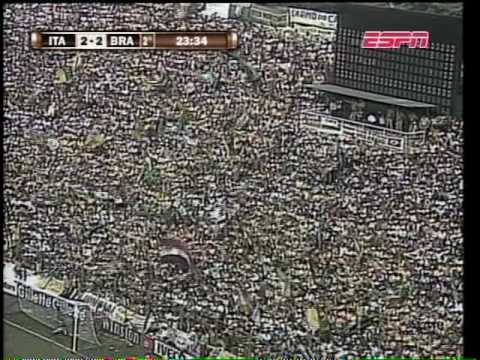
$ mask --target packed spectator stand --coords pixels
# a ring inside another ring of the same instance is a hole
[[[319,106],[302,95],[305,82],[322,81],[331,66],[330,44],[288,37],[276,30],[234,20],[193,14],[186,19],[179,17],[173,4],[7,4],[4,8],[4,182],[6,259],[33,270],[66,280],[77,293],[88,291],[153,317],[152,327],[175,326],[196,336],[204,355],[213,348],[222,348],[237,356],[296,354],[346,354],[358,357],[373,356],[460,356],[462,347],[462,220],[462,145],[463,137],[461,120],[452,121],[450,128],[432,131],[422,151],[405,154],[317,133],[301,126],[303,109]],[[152,30],[234,30],[241,34],[241,47],[237,53],[164,51],[32,52],[28,37],[32,30],[96,31],[119,30],[145,31]],[[164,239],[181,239],[187,244],[196,266],[185,275],[169,264],[162,264],[157,257]],[[312,306],[320,315],[320,327],[311,330],[305,314]],[[59,71],[66,72],[67,81],[58,81]]]

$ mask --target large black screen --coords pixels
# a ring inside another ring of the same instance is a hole
[[[452,104],[452,92],[454,88],[456,53],[456,44],[432,42],[430,49],[412,49],[405,47],[398,49],[365,49],[361,47],[364,31],[343,27],[338,30],[337,37],[336,64],[335,70],[336,84],[371,92],[439,105],[442,110],[449,111]]]

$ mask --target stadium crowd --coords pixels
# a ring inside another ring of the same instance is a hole
[[[304,94],[303,84],[324,79],[331,66],[330,43],[286,38],[280,31],[251,23],[197,14],[182,19],[172,4],[9,4],[4,7],[5,203],[5,260],[63,280],[78,294],[87,291],[123,304],[148,319],[148,329],[175,328],[191,335],[191,345],[165,335],[165,342],[204,355],[220,348],[238,356],[283,354],[422,357],[460,355],[462,347],[462,123],[457,119],[448,129],[434,130],[423,149],[407,154],[319,133],[303,126],[302,109],[318,106]],[[235,52],[128,51],[70,52],[31,51],[28,36],[32,29],[47,30],[235,30],[241,35],[242,48]],[[160,261],[159,254],[165,241],[180,239],[187,247],[195,265],[189,273],[180,273],[174,265]]]

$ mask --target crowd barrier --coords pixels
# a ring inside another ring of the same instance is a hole
[[[380,126],[373,125],[363,122],[355,121],[320,113],[306,111],[302,113],[307,116],[305,125],[318,131],[330,134],[349,137],[361,140],[369,144],[376,144],[380,146],[386,147],[396,151],[406,151],[419,148],[423,145],[425,138],[425,131],[405,132]]]

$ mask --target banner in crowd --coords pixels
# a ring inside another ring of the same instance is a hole
[[[170,262],[174,263],[178,265],[185,271],[190,271],[192,264],[192,259],[190,255],[188,245],[184,240],[176,238],[172,239],[162,239],[161,243],[162,247],[160,248],[158,256],[165,262]]]
[[[129,322],[138,328],[143,330],[145,323],[146,317],[135,312],[129,309],[128,309],[121,305],[117,305],[114,310],[110,315],[111,319],[118,322],[122,323]]]
[[[65,288],[65,282],[54,278],[45,278],[41,277],[38,282],[37,285],[39,288],[47,291],[52,294],[58,295],[62,294]]]
[[[315,307],[311,307],[306,310],[306,316],[308,325],[312,332],[313,332],[317,331],[320,327],[320,323],[319,316],[317,309]]]
[[[166,247],[161,249],[159,253],[159,257],[162,258],[162,261],[177,264],[181,267],[183,271],[188,271],[191,267],[191,261],[190,257],[187,252],[181,249],[170,247],[170,248]]]
[[[311,10],[293,8],[289,8],[290,26],[295,27],[295,25],[306,26],[318,27],[333,30],[337,29],[338,18],[337,14],[322,12]]]

